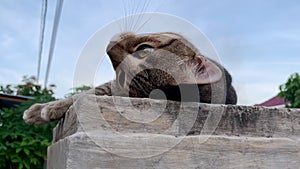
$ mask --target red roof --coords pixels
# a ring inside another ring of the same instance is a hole
[[[284,99],[277,96],[274,97],[262,103],[254,105],[257,106],[264,106],[268,107],[279,106],[283,106],[287,104],[288,104],[288,102],[284,100]]]

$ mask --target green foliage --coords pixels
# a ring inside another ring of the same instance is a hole
[[[14,91],[11,87],[11,85],[7,84],[9,85],[4,86],[0,86],[0,92],[8,94],[13,94],[14,92]]]
[[[279,87],[280,91],[280,92],[278,95],[279,97],[286,98],[284,99],[290,102],[288,106],[287,104],[286,107],[293,108],[300,108],[300,77],[298,73],[293,73],[289,78],[287,82]]]
[[[92,86],[82,85],[84,86],[72,88],[73,91],[65,96],[65,97],[69,97],[74,95],[77,94],[81,93],[88,90],[92,89]]]
[[[32,96],[47,95],[51,95],[53,94],[53,90],[51,89],[55,88],[55,85],[50,85],[48,90],[47,88],[42,89],[41,85],[35,84],[36,80],[37,79],[33,76],[30,77],[24,76],[22,82],[25,84],[21,84],[14,87],[17,89],[16,92],[17,95]]]
[[[24,77],[23,83],[19,85],[15,86],[15,92],[23,94],[27,94],[29,96],[34,96],[34,99],[30,100],[27,102],[13,108],[6,108],[0,109],[0,168],[22,169],[23,168],[37,168],[35,169],[43,168],[46,155],[47,147],[51,144],[52,136],[52,129],[57,124],[53,123],[49,123],[51,124],[41,126],[29,125],[24,122],[22,118],[23,112],[33,104],[38,102],[41,103],[50,101],[54,100],[53,91],[48,89],[43,89],[40,86],[33,83],[33,78]]]
[[[17,85],[13,86],[9,84],[5,86],[0,86],[0,92],[8,94],[14,94],[26,96],[31,96],[48,95],[52,95],[54,94],[53,90],[55,87],[56,86],[52,84],[47,88],[42,88],[41,85],[37,84],[36,83],[36,78],[33,76],[27,77],[29,76],[23,76],[22,84]]]

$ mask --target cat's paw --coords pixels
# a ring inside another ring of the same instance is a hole
[[[24,112],[23,117],[24,121],[29,124],[34,124],[39,125],[48,123],[51,121],[55,120],[59,120],[67,111],[72,104],[72,100],[70,99],[68,100],[59,100],[43,104],[38,104],[38,103],[33,105],[28,109]]]
[[[60,100],[52,102],[51,102],[46,105],[41,111],[41,118],[45,120],[46,121],[50,121],[57,120],[61,119],[68,110],[69,108],[72,104],[69,100]]]
[[[24,121],[29,124],[34,124],[39,125],[48,123],[49,121],[46,120],[41,117],[41,112],[43,108],[47,106],[47,102],[46,104],[35,103],[37,104],[32,105],[29,109],[25,110],[23,116]]]

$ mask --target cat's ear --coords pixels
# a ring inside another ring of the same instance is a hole
[[[222,77],[222,71],[216,64],[202,56],[196,56],[194,61],[198,62],[196,64],[197,67],[193,67],[197,69],[197,71],[194,70],[193,72],[195,72],[194,77],[192,77],[190,76],[191,79],[186,79],[190,82],[188,83],[204,84],[208,84],[213,83],[219,81]]]

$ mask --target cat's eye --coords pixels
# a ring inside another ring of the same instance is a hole
[[[146,57],[154,51],[154,48],[152,46],[145,44],[144,45],[140,45],[133,54],[135,57],[144,58]]]

